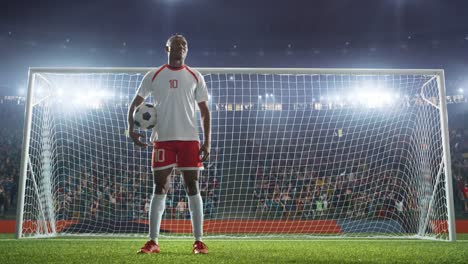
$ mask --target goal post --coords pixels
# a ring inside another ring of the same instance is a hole
[[[393,69],[307,69],[285,68],[198,68],[205,78],[210,95],[209,106],[212,113],[212,155],[200,177],[200,191],[204,200],[205,236],[233,236],[376,237],[456,240],[449,139],[444,74],[443,70]],[[153,188],[150,167],[151,149],[136,148],[125,135],[127,109],[144,75],[151,68],[31,68],[29,74],[18,198],[16,238],[73,235],[129,235],[146,236],[148,229],[148,207]],[[187,201],[179,171],[172,174],[171,192],[168,196],[161,231],[169,236],[191,233],[188,211],[183,202]]]
[[[440,109],[441,133],[442,137],[443,153],[443,158],[445,165],[444,170],[446,177],[445,183],[446,193],[446,198],[448,218],[448,225],[449,241],[456,241],[455,213],[454,208],[453,185],[453,181],[451,169],[452,169],[451,163],[449,135],[448,120],[448,115],[446,97],[445,80],[445,76],[444,71],[440,71],[436,78],[439,89],[440,97],[439,103]]]

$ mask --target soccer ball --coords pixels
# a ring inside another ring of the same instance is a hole
[[[151,104],[142,104],[136,108],[133,114],[133,116],[134,124],[139,128],[148,130],[154,128],[157,122],[156,110],[155,107]]]

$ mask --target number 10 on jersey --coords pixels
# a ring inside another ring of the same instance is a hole
[[[173,79],[169,80],[170,87],[171,89],[176,88],[178,88],[178,80],[176,79]]]

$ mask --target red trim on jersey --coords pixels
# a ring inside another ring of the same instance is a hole
[[[185,66],[185,70],[186,68],[192,75],[195,79],[197,83],[199,82],[197,77],[195,73],[187,66]]]
[[[174,71],[178,71],[184,69],[185,65],[184,65],[180,67],[175,67],[171,66],[168,64],[165,65],[169,70]]]
[[[167,64],[166,64],[162,66],[155,72],[155,73],[152,78],[152,82],[153,82],[157,75],[165,68],[166,68]]]

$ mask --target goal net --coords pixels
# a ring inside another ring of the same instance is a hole
[[[210,93],[209,106],[212,113],[212,155],[200,177],[200,190],[204,204],[204,236],[241,236],[364,237],[418,238],[455,240],[446,109],[443,71],[435,70],[271,69],[201,69]],[[147,69],[139,68],[115,68],[49,69],[39,68],[30,70],[29,88],[26,112],[17,230],[17,237],[37,237],[67,235],[129,235],[146,236],[148,232],[148,213],[153,187],[150,165],[152,147],[138,148],[126,136],[128,107]],[[169,236],[190,235],[191,227],[186,195],[180,171],[174,170],[160,233]]]

